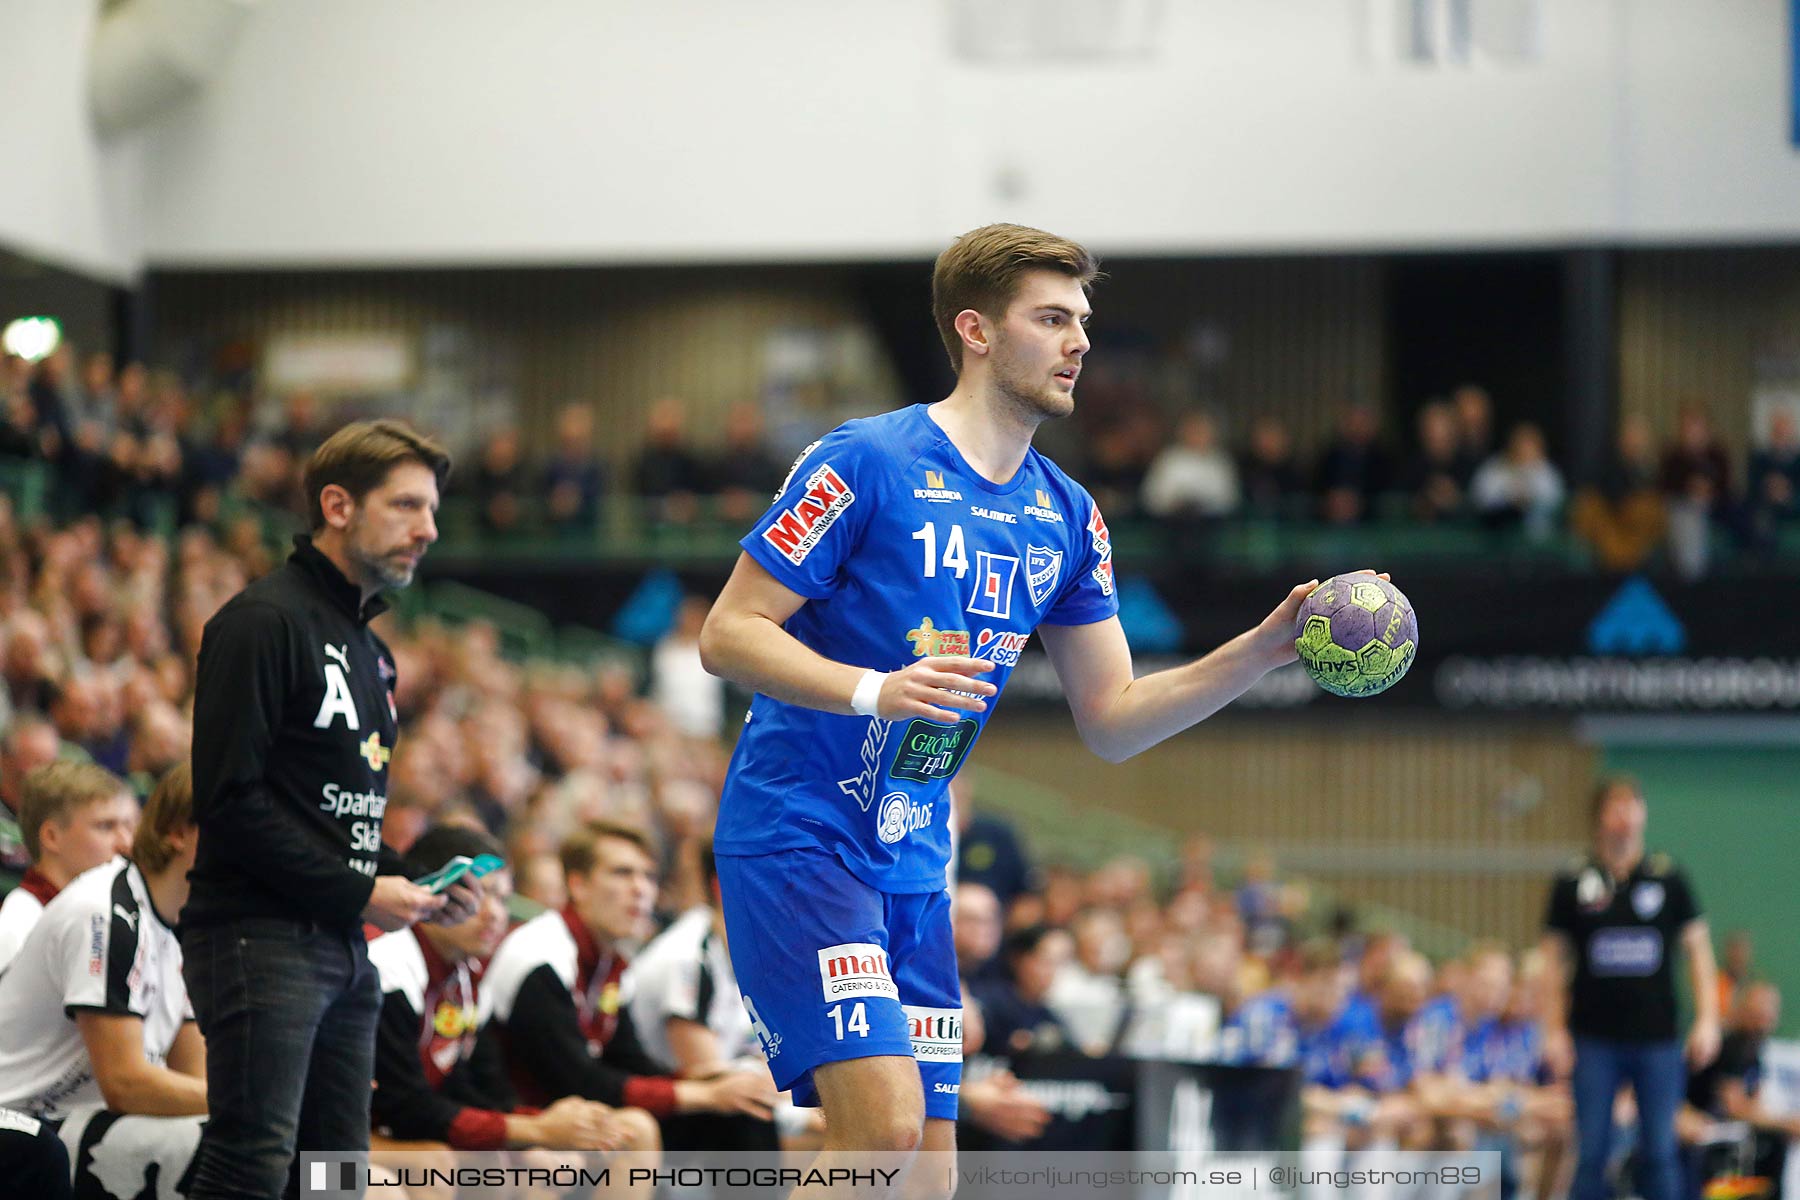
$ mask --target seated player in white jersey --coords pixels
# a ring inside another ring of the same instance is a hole
[[[506,1089],[495,1042],[479,1040],[479,974],[507,931],[510,871],[503,868],[482,878],[482,904],[471,919],[451,926],[425,924],[381,935],[369,945],[369,955],[379,974],[383,998],[377,1034],[372,1148],[378,1155],[424,1149],[487,1150],[533,1147],[586,1151],[654,1148],[657,1127],[647,1113],[614,1109],[576,1097],[561,1098],[539,1112],[511,1112],[497,1106]],[[441,869],[455,856],[503,855],[500,846],[484,832],[445,824],[426,831],[410,849],[406,859],[419,876]]]
[[[0,1106],[59,1124],[78,1200],[158,1200],[179,1192],[190,1167],[207,1109],[203,1043],[193,1019],[181,971],[181,951],[173,926],[187,896],[195,844],[190,769],[183,764],[162,777],[147,803],[128,858],[88,871],[57,895],[0,981]]]
[[[18,819],[22,841],[32,863],[20,883],[0,904],[0,974],[4,971],[52,898],[82,873],[128,851],[139,817],[139,807],[126,782],[95,764],[58,762],[31,770],[24,779]]]
[[[703,1079],[725,1071],[747,1072],[767,1081],[768,1071],[756,1033],[743,1004],[728,952],[711,845],[699,847],[699,865],[708,903],[689,909],[646,945],[632,961],[630,1013],[647,1056],[676,1077]],[[669,1151],[715,1150],[772,1151],[782,1148],[783,1134],[801,1138],[823,1130],[815,1112],[783,1103],[775,1111],[775,1123],[740,1114],[694,1114],[664,1118],[664,1144]]]
[[[740,542],[744,551],[702,630],[700,649],[706,668],[756,692],[722,795],[715,847],[733,961],[777,1084],[826,1111],[826,1151],[953,1152],[961,1065],[961,1004],[945,889],[949,844],[948,783],[963,763],[1029,639],[1040,634],[1087,747],[1117,762],[1205,719],[1295,656],[1293,622],[1316,580],[1296,586],[1259,624],[1191,664],[1136,679],[1117,611],[1109,529],[1089,493],[1030,445],[1038,424],[1074,412],[1076,382],[1088,351],[1089,290],[1098,262],[1076,242],[1016,225],[991,225],[962,236],[936,261],[932,311],[958,381],[947,398],[843,424],[802,454],[770,509]]]

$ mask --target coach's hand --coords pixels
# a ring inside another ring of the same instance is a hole
[[[996,686],[977,677],[993,670],[996,665],[992,661],[960,656],[935,656],[923,658],[900,670],[890,672],[881,687],[877,709],[881,718],[889,721],[918,717],[945,724],[955,725],[960,718],[954,710],[982,713],[988,707],[985,698],[997,694]]]
[[[588,1151],[613,1151],[623,1144],[624,1136],[610,1121],[610,1111],[605,1106],[583,1098],[571,1096],[559,1099],[534,1116],[523,1119],[521,1131],[534,1145],[563,1150]]]
[[[388,933],[408,927],[436,914],[445,906],[446,896],[434,894],[403,876],[395,875],[377,876],[371,897],[362,914],[363,919]]]
[[[708,1080],[676,1080],[678,1106],[684,1111],[698,1111],[748,1115],[763,1120],[771,1120],[778,1096],[766,1072],[728,1071]]]
[[[446,902],[429,920],[436,925],[449,926],[460,924],[474,917],[480,908],[482,894],[479,885],[464,879],[454,884],[441,895]]]

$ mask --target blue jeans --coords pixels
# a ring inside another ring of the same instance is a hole
[[[1575,1040],[1576,1058],[1572,1082],[1579,1150],[1571,1200],[1607,1200],[1606,1170],[1612,1147],[1614,1099],[1622,1082],[1631,1082],[1638,1113],[1639,1193],[1645,1200],[1681,1200],[1680,1167],[1674,1120],[1685,1086],[1685,1072],[1680,1041],[1636,1042],[1578,1036]]]
[[[208,1114],[188,1195],[191,1200],[267,1198],[298,1194],[298,1150],[367,1151],[375,1036],[381,993],[360,928],[325,928],[311,922],[256,918],[187,930],[183,933],[184,976],[207,1051]]]

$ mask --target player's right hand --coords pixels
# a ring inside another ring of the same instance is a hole
[[[778,1095],[767,1072],[729,1071],[701,1083],[702,1099],[699,1107],[706,1111],[749,1115],[765,1121],[771,1120]]]
[[[962,656],[934,656],[922,658],[902,669],[889,673],[881,688],[877,708],[880,718],[889,721],[918,717],[940,723],[955,725],[959,719],[955,711],[984,712],[987,706],[985,698],[997,694],[996,685],[976,677],[993,671],[996,665],[990,661]]]
[[[610,1112],[604,1105],[579,1097],[562,1097],[534,1117],[534,1141],[539,1145],[553,1149],[587,1151],[612,1151],[622,1144],[622,1133],[610,1119]]]
[[[435,894],[405,877],[397,875],[382,875],[377,877],[369,900],[362,913],[363,920],[376,926],[386,933],[408,927],[432,916],[445,906],[446,897]]]

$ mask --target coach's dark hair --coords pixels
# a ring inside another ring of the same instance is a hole
[[[565,837],[559,849],[559,855],[566,877],[587,874],[598,860],[597,846],[601,841],[609,838],[630,843],[655,861],[656,855],[653,844],[646,833],[634,827],[609,821],[591,821],[579,827]]]
[[[487,853],[505,861],[505,852],[500,843],[484,830],[456,823],[434,825],[423,832],[404,855],[411,869],[421,875],[438,870],[459,855],[473,859]]]
[[[960,312],[971,309],[997,319],[1016,296],[1021,276],[1032,270],[1052,270],[1077,280],[1085,289],[1101,276],[1097,258],[1077,242],[1026,226],[1004,223],[987,225],[964,234],[941,253],[935,262],[932,285],[933,315],[952,366],[960,374],[963,363],[963,344],[954,322]]]
[[[1596,826],[1608,801],[1613,794],[1622,791],[1629,793],[1641,801],[1645,798],[1642,789],[1635,777],[1624,775],[1610,775],[1602,778],[1596,785],[1590,797],[1589,810],[1589,827]]]
[[[193,790],[190,764],[182,763],[170,769],[159,780],[145,804],[131,850],[131,859],[145,875],[154,875],[168,867],[175,857],[175,850],[169,845],[168,838],[195,824],[193,812]]]
[[[320,498],[324,486],[339,485],[357,502],[385,482],[394,467],[405,462],[417,462],[431,469],[441,489],[451,469],[451,457],[441,445],[398,420],[384,419],[346,424],[323,442],[312,455],[304,471],[304,485],[310,529],[316,533],[326,525]]]

